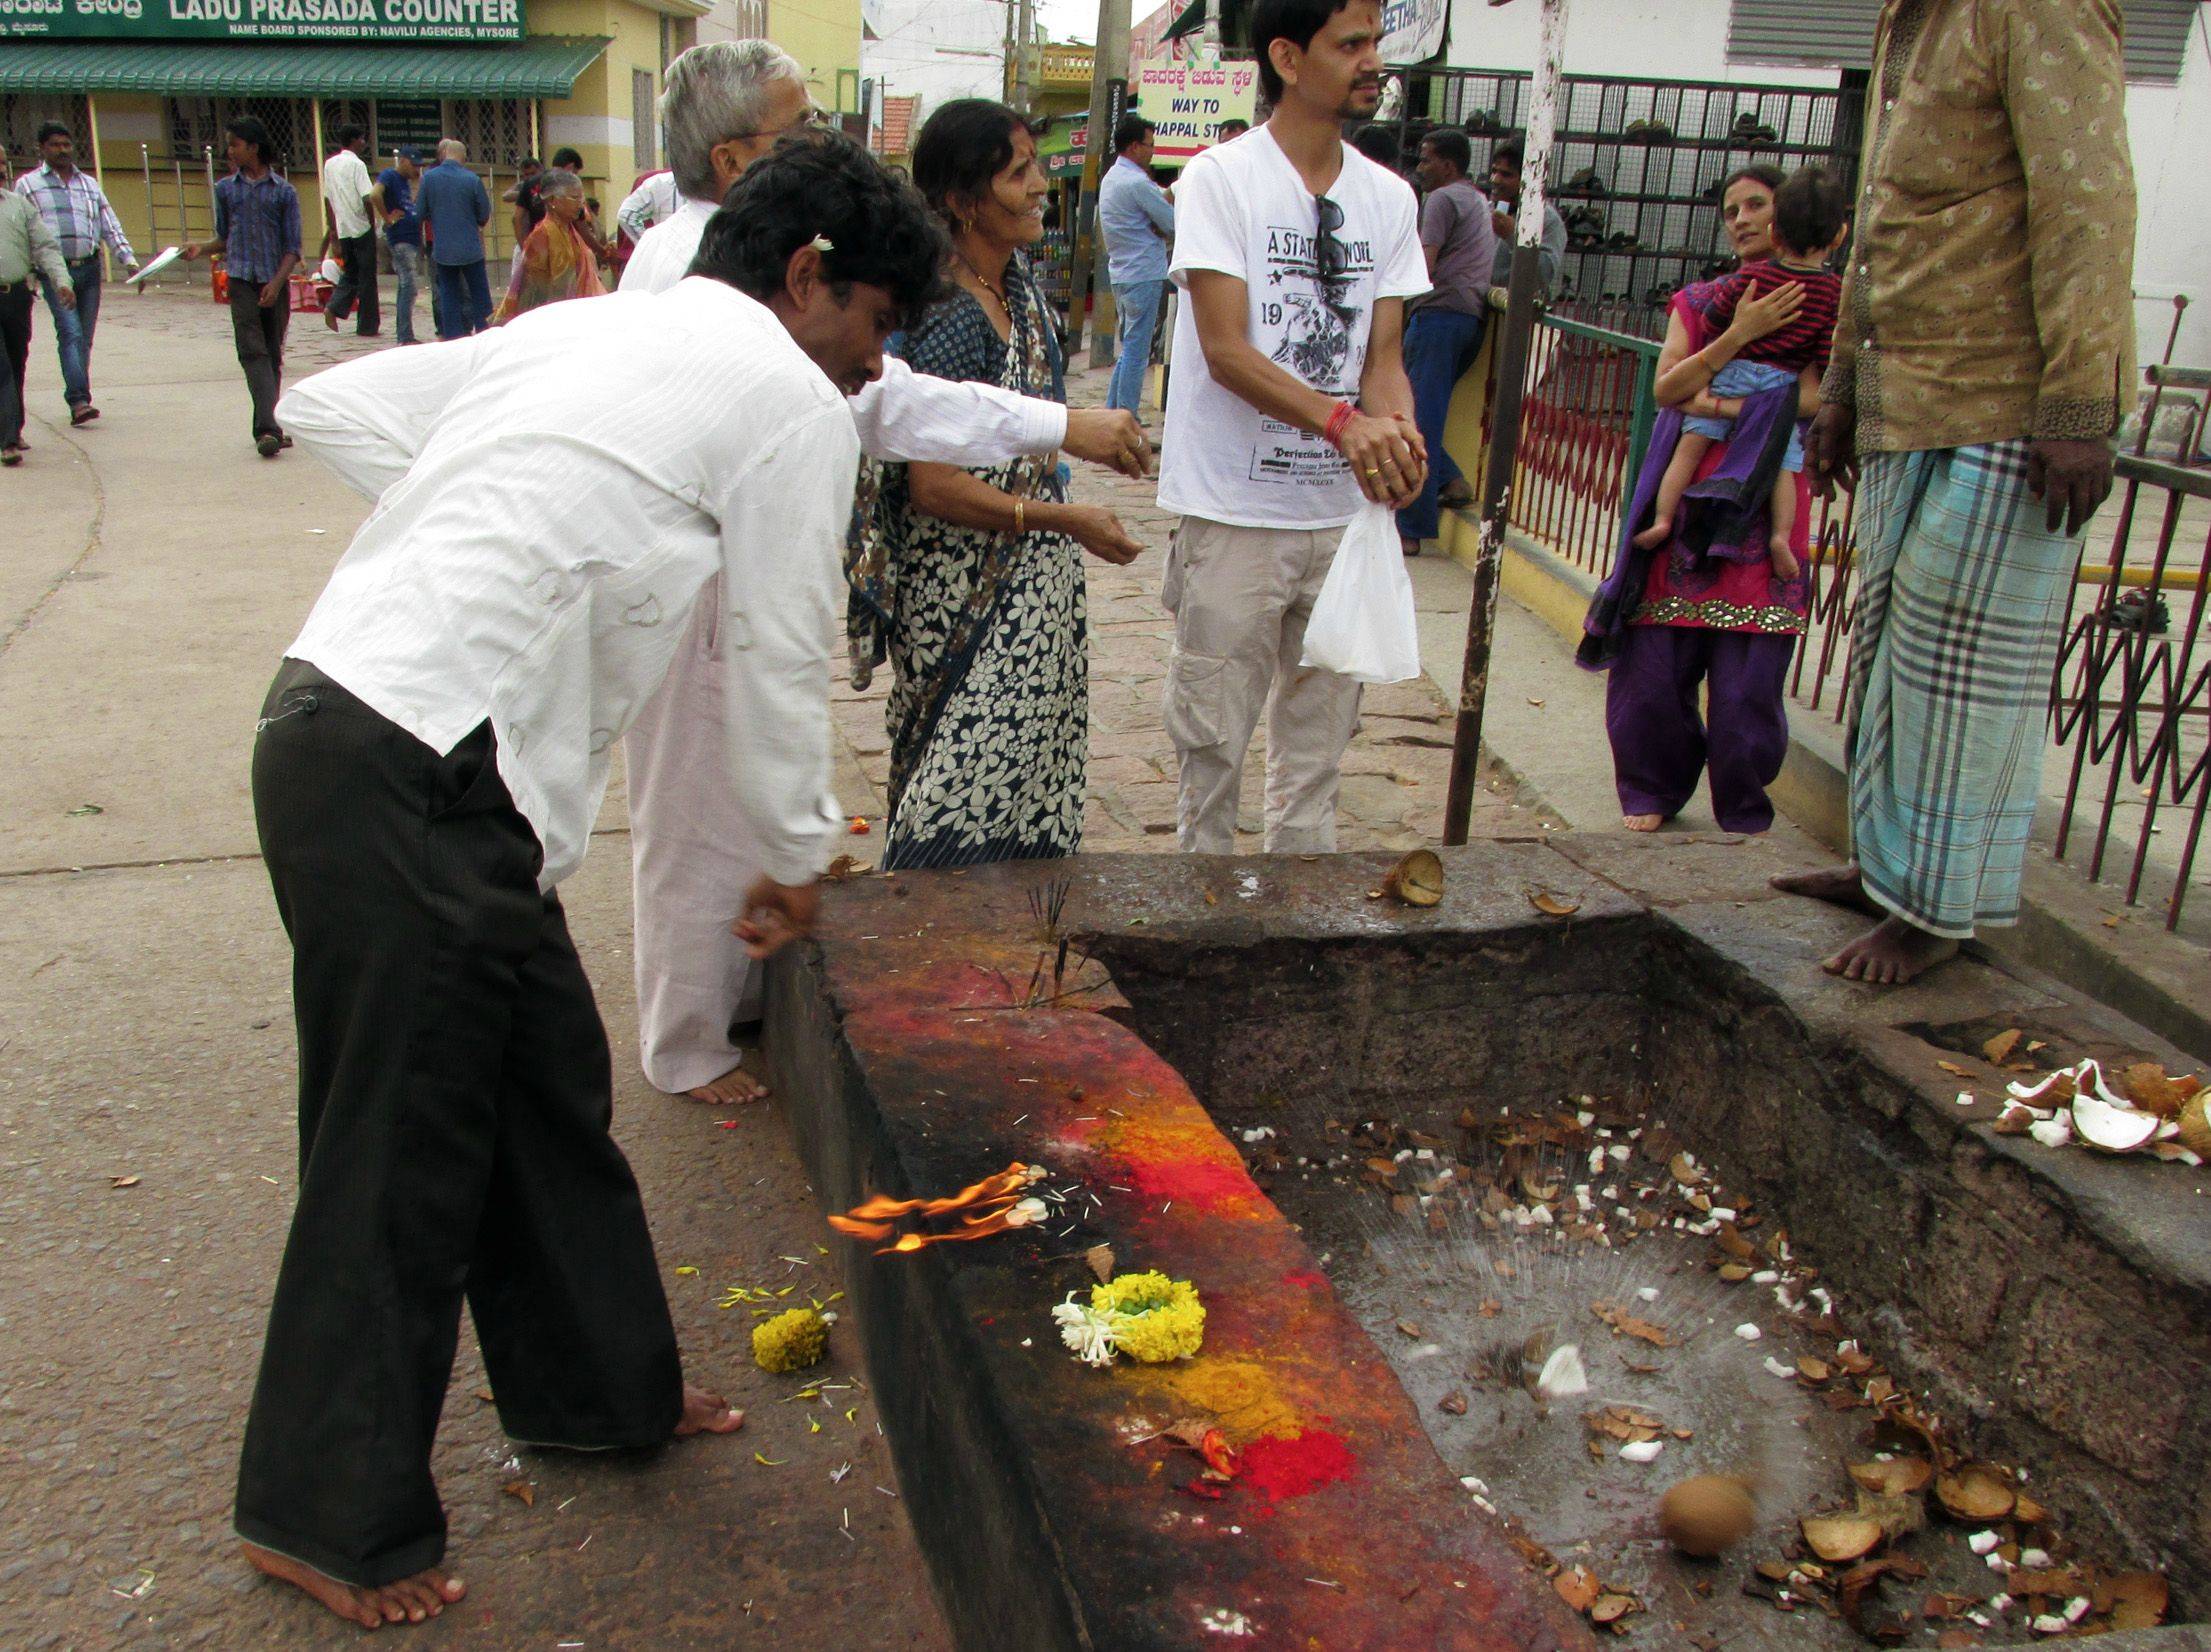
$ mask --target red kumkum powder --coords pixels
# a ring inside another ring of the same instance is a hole
[[[1240,1480],[1269,1499],[1278,1501],[1305,1496],[1331,1483],[1352,1478],[1358,1463],[1341,1436],[1324,1430],[1309,1430],[1294,1437],[1268,1436],[1252,1441],[1242,1449]]]
[[[1241,1164],[1186,1160],[1131,1164],[1127,1173],[1137,1192],[1149,1199],[1184,1202],[1199,1211],[1210,1211],[1224,1204],[1255,1202],[1257,1188]]]

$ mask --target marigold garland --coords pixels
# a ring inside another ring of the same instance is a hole
[[[790,1309],[755,1326],[752,1332],[753,1353],[757,1365],[772,1373],[788,1373],[813,1365],[824,1357],[828,1333],[827,1321],[811,1307]]]
[[[1202,1344],[1206,1312],[1193,1283],[1173,1280],[1156,1270],[1120,1276],[1092,1288],[1088,1304],[1079,1303],[1076,1292],[1052,1311],[1066,1345],[1088,1364],[1106,1365],[1120,1352],[1142,1363],[1162,1363],[1196,1356]]]

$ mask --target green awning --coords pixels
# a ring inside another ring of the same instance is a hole
[[[612,42],[606,37],[543,37],[492,45],[340,45],[325,43],[237,44],[8,41],[0,50],[0,93],[141,93],[167,96],[498,99],[563,97]]]

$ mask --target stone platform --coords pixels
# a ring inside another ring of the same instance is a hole
[[[823,1206],[946,1193],[1022,1159],[1083,1190],[1070,1213],[1044,1228],[902,1256],[847,1255],[853,1304],[914,1523],[961,1643],[1005,1648],[1186,1646],[1244,1632],[1262,1646],[1566,1648],[1590,1637],[1444,1468],[1395,1376],[1230,1141],[1239,1127],[1374,1105],[1441,1132],[1468,1099],[1545,1105],[1581,1092],[1664,1096],[1674,1129],[1786,1227],[1846,1302],[1851,1328],[1973,1448],[2027,1468],[2068,1527],[2126,1561],[2168,1569],[2184,1608],[2211,1586],[2211,1222],[2203,1173],[1993,1135],[2003,1077],[1972,1054],[1989,1032],[2020,1026],[2058,1062],[2083,1054],[2187,1064],[2149,1035],[2047,983],[1970,960],[1888,994],[1827,979],[1815,963],[1860,920],[1766,890],[1764,861],[1738,842],[1553,838],[1447,851],[1448,897],[1419,913],[1370,897],[1392,857],[1116,857],[855,880],[831,895],[819,936],[772,972],[769,1013],[776,1079]],[[1083,1253],[1103,1242],[1124,1271],[1153,1267],[1199,1284],[1210,1311],[1204,1354],[1175,1366],[1084,1368],[1060,1347],[1049,1308],[1091,1279]],[[1149,1436],[1188,1414],[1217,1417],[1255,1465],[1218,1503],[1185,1494],[1196,1460]],[[1059,882],[1072,955],[1057,990],[1032,898]],[[2106,1643],[2200,1647],[2184,1626]],[[1972,1070],[1973,1106],[1938,1059]]]

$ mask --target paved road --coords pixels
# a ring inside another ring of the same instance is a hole
[[[255,457],[224,312],[176,293],[112,298],[102,318],[94,377],[104,419],[70,432],[44,327],[33,349],[31,462],[0,482],[0,1132],[0,1646],[345,1646],[356,1635],[248,1574],[232,1553],[227,1521],[236,1444],[293,1189],[294,1145],[286,951],[256,855],[246,783],[251,727],[272,669],[364,508],[305,457]],[[626,1462],[513,1452],[497,1431],[470,1336],[454,1381],[437,1465],[471,1599],[424,1638],[477,1646],[947,1646],[915,1548],[864,1391],[809,1406],[748,1364],[745,1315],[713,1306],[730,1282],[831,1290],[810,1195],[773,1112],[723,1115],[653,1093],[635,1069],[626,843],[618,783],[594,855],[567,894],[615,1043],[618,1134],[643,1183],[690,1370],[751,1410],[745,1434]],[[1170,762],[1157,721],[1168,628],[1155,603],[1164,526],[1144,487],[1084,482],[1140,520],[1151,551],[1128,571],[1091,565],[1095,645],[1092,846],[1170,848]],[[1346,781],[1347,846],[1409,842],[1437,829],[1448,754],[1442,699],[1416,683],[1376,693]],[[840,688],[840,785],[853,812],[877,813],[884,758],[880,704]],[[299,317],[294,371],[340,359],[358,346]],[[1530,829],[1534,817],[1503,795],[1483,795],[1482,829]],[[837,1337],[834,1380],[856,1382],[857,1348]]]

